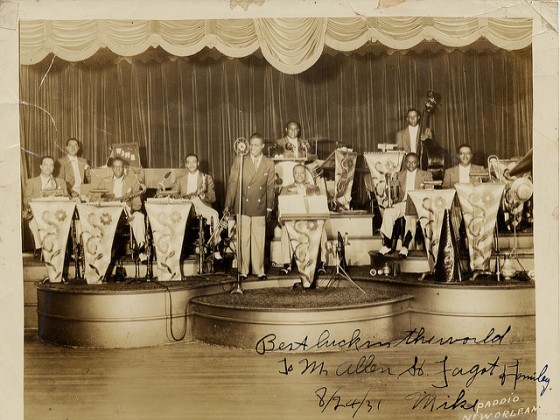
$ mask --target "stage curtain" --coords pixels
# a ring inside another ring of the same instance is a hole
[[[443,45],[453,47],[469,45],[481,37],[485,38],[498,47],[509,50],[521,49],[531,45],[532,23],[531,19],[507,18],[443,18],[421,17],[359,17],[355,18],[272,18],[229,20],[179,20],[175,21],[117,20],[37,20],[20,22],[20,62],[26,65],[38,63],[51,53],[67,61],[81,61],[93,55],[98,50],[105,47],[122,56],[138,55],[151,47],[160,47],[175,56],[188,56],[196,54],[205,47],[214,48],[229,57],[245,57],[260,49],[263,55],[273,67],[285,73],[294,74],[308,70],[317,62],[325,46],[341,51],[352,51],[369,42],[378,42],[392,49],[408,49],[425,40],[434,40]]]
[[[21,66],[20,81],[22,146],[30,176],[39,174],[39,156],[46,154],[62,157],[66,139],[73,135],[83,142],[83,154],[95,168],[105,163],[112,143],[139,142],[143,167],[178,168],[187,152],[199,153],[202,170],[213,175],[217,184],[218,201],[223,199],[225,182],[233,159],[232,143],[240,136],[248,138],[255,130],[263,133],[269,146],[282,135],[285,124],[292,119],[302,123],[302,137],[323,137],[318,144],[320,158],[324,158],[339,145],[351,146],[358,153],[376,151],[378,143],[394,142],[396,131],[404,127],[406,111],[411,107],[423,108],[427,89],[433,89],[443,97],[430,121],[436,140],[453,155],[457,146],[464,142],[471,143],[475,152],[475,163],[486,165],[487,155],[495,154],[502,158],[524,155],[532,146],[532,64],[531,49],[508,51],[496,48],[476,48],[446,51],[438,43],[424,43],[422,51],[394,52],[382,47],[348,54],[331,51],[322,55],[312,69],[297,75],[282,73],[257,54],[233,60],[209,49],[189,58],[172,56],[161,49],[152,49],[132,59],[119,57],[104,49],[84,62],[69,63],[51,55],[34,66]],[[362,181],[355,182],[361,192],[355,200],[363,200]],[[357,167],[368,173],[366,164]],[[457,162],[453,159],[448,161],[448,167]]]

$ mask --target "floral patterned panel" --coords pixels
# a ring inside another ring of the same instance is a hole
[[[357,155],[357,153],[346,150],[342,148],[335,151],[335,183],[334,200],[337,210],[350,210],[351,194],[355,170]]]
[[[320,240],[325,220],[320,219],[318,220],[286,220],[285,224],[292,247],[294,250],[294,255],[303,287],[308,288],[312,284],[319,251]]]
[[[492,183],[484,184],[457,184],[455,185],[461,206],[465,224],[469,246],[470,265],[471,270],[489,270],[498,209],[500,205],[505,186],[504,184]]]
[[[387,184],[386,175],[400,171],[405,152],[396,152],[380,152],[364,153],[364,157],[370,171],[372,182],[372,187],[379,206],[384,209],[389,206],[389,198],[387,194]]]
[[[167,202],[158,203],[147,201],[146,208],[152,231],[157,260],[158,280],[162,281],[181,280],[181,275],[180,258],[187,220],[192,204],[190,201],[179,200],[175,201],[168,200]]]
[[[88,284],[97,284],[102,282],[111,260],[111,252],[116,229],[119,220],[123,209],[123,205],[119,203],[84,204],[77,204],[82,233],[81,237],[84,253],[84,264],[85,262],[84,276]]]
[[[442,227],[444,219],[445,210],[450,210],[455,195],[455,191],[450,189],[444,190],[417,190],[408,192],[408,196],[412,201],[415,206],[424,235],[424,239],[430,270],[433,271],[437,263]]]
[[[64,199],[51,199],[49,200],[39,199],[30,201],[31,208],[39,229],[43,256],[47,269],[49,281],[53,283],[58,283],[62,282],[62,274],[64,265],[65,253],[66,247],[75,206],[75,202]]]

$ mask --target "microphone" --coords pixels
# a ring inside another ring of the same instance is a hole
[[[234,141],[234,150],[237,155],[243,156],[249,153],[249,144],[247,140],[243,137],[240,137]]]

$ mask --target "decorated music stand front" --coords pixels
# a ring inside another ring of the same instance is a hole
[[[298,195],[280,195],[278,198],[278,207],[280,215],[280,219],[284,222],[294,254],[299,274],[304,288],[310,287],[313,282],[316,265],[319,252],[320,240],[325,221],[329,216],[328,204],[326,196],[318,195],[305,197]]]
[[[102,282],[110,263],[113,242],[117,225],[124,207],[124,203],[116,202],[92,203],[80,203],[77,206],[81,229],[81,240],[84,252],[84,278],[88,284],[97,284]]]
[[[47,268],[49,282],[54,283],[59,283],[63,281],[62,276],[66,251],[66,247],[73,215],[76,204],[74,201],[70,201],[68,197],[39,198],[30,201],[30,206],[38,227],[41,242],[43,259]]]
[[[146,209],[152,230],[153,240],[156,253],[158,275],[157,276],[159,281],[177,281],[182,279],[180,258],[187,220],[192,206],[192,201],[181,199],[162,198],[158,199],[148,199],[146,203]]]

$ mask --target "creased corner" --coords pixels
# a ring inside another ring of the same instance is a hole
[[[13,30],[17,30],[18,10],[19,4],[14,2],[8,1],[4,1],[0,0],[0,28],[4,29]]]

